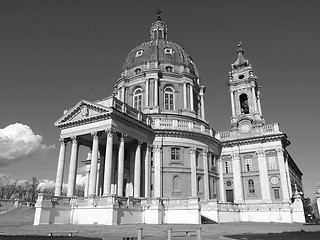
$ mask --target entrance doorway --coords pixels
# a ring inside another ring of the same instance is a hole
[[[233,190],[226,190],[226,201],[229,202],[234,203],[234,201]]]

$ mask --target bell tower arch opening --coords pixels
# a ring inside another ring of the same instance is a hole
[[[243,114],[249,114],[249,109],[248,98],[247,94],[243,94],[245,93],[241,94],[239,98],[240,102],[241,112]]]

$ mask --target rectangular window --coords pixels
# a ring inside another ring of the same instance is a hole
[[[225,173],[231,173],[231,162],[229,161],[225,161],[224,163],[224,167]]]
[[[180,148],[171,148],[171,160],[180,160]]]
[[[280,199],[280,193],[278,188],[277,188],[275,189],[274,190],[274,198],[278,200]]]
[[[270,157],[268,157],[269,169],[270,170],[278,169],[277,168],[276,157],[274,156]]]
[[[245,159],[245,171],[253,171],[252,163],[252,159]]]

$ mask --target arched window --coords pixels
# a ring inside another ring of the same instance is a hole
[[[249,114],[249,110],[248,97],[246,94],[241,94],[240,97],[240,101],[241,113],[244,114]]]
[[[169,66],[166,66],[165,69],[166,72],[173,72],[173,67]]]
[[[141,70],[142,69],[138,68],[134,70],[134,72],[136,75],[141,73]]]
[[[170,87],[166,87],[164,90],[164,109],[169,110],[174,110],[174,90]]]
[[[141,88],[139,88],[135,90],[133,96],[133,107],[138,110],[141,111],[142,107],[142,92]]]
[[[180,177],[178,176],[174,176],[173,179],[173,191],[177,192],[180,191],[181,191]]]
[[[251,179],[249,179],[248,184],[249,188],[249,192],[250,194],[254,194],[255,192],[254,181]]]

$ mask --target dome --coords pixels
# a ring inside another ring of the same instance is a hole
[[[199,78],[199,75],[196,67],[192,59],[186,52],[182,47],[175,43],[167,40],[167,29],[159,16],[158,17],[157,21],[153,23],[150,32],[150,41],[142,43],[134,48],[127,56],[123,65],[123,71],[127,70],[131,70],[138,67],[142,65],[147,66],[154,66],[149,68],[158,68],[160,69],[165,68],[165,65],[173,65],[175,69],[179,69],[178,72],[186,72]],[[143,66],[142,69],[146,69]]]

